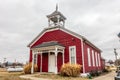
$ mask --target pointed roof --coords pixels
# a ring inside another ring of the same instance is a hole
[[[66,18],[62,13],[58,11],[58,5],[56,3],[56,10],[52,13],[49,15],[46,16],[49,18],[50,18],[57,15],[61,15],[59,16],[62,17],[65,21],[66,19]]]

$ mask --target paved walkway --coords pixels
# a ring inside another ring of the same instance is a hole
[[[35,80],[51,80],[49,79],[42,78],[32,77],[35,75],[21,75],[20,78],[28,79]]]
[[[117,74],[113,71],[114,72],[111,72],[108,74],[101,76],[97,77],[91,80],[114,80],[114,78],[116,75]]]

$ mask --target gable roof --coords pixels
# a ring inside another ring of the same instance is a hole
[[[76,37],[82,40],[86,43],[90,45],[100,51],[102,51],[100,49],[93,44],[83,36],[76,33],[65,28],[63,27],[58,26],[54,27],[44,28],[44,30],[35,38],[28,44],[28,47],[30,47],[41,37],[44,33],[49,32],[55,30],[61,30],[69,34],[71,34]]]

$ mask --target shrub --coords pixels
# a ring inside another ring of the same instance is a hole
[[[32,63],[29,63],[25,65],[24,68],[24,73],[27,74],[31,74],[31,71]],[[34,72],[37,72],[38,71],[38,67],[37,64],[34,64]]]
[[[95,75],[96,77],[96,75],[95,71],[91,70],[90,73],[90,75],[94,77]]]
[[[91,70],[90,73],[90,75],[94,77],[94,76],[98,76],[102,73],[100,71],[96,70]]]
[[[78,64],[74,64],[66,63],[67,64],[63,64],[61,68],[60,73],[62,76],[70,76],[75,77],[79,75],[80,75],[80,73],[82,66]]]
[[[103,72],[109,72],[109,70],[104,68],[102,71]]]

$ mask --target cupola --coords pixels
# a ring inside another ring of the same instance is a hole
[[[48,22],[48,26],[51,27],[57,27],[55,26],[64,27],[65,26],[65,22],[66,18],[62,13],[58,11],[58,5],[56,5],[56,9],[52,14],[48,15],[47,14]]]

